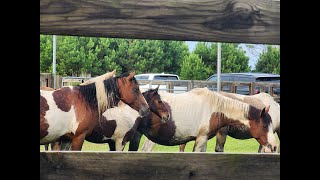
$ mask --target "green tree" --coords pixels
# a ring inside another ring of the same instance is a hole
[[[214,58],[214,54],[216,54],[212,51],[213,49],[211,48],[212,44],[213,43],[207,42],[198,42],[196,45],[195,49],[194,49],[193,53],[198,54],[201,59],[202,59],[203,63],[207,66],[209,66],[213,64],[212,60],[216,58],[215,56]]]
[[[95,47],[95,43],[93,38],[88,37],[66,36],[57,36],[57,73],[66,76],[66,75],[71,76],[79,76],[83,73],[90,73],[92,69],[92,64],[96,57]]]
[[[183,41],[170,41],[166,40],[164,41],[160,41],[162,42],[161,47],[164,53],[164,55],[161,62],[164,66],[163,68],[163,72],[176,74],[180,74],[181,65],[185,57],[189,56],[189,52],[188,45]]]
[[[223,43],[221,46],[222,50],[221,51],[221,72],[225,73],[240,72],[249,72],[251,68],[250,69],[249,62],[249,58],[246,54],[244,50],[238,44],[232,43]]]
[[[48,73],[52,72],[53,55],[52,51],[52,35],[40,35],[40,72],[43,73]]]
[[[246,72],[250,71],[250,66],[248,65],[249,61],[249,57],[248,56],[247,57],[245,52],[239,44],[235,43],[222,43],[221,46],[221,72],[223,73],[236,72]],[[196,46],[194,52],[194,53],[199,55],[202,59],[205,65],[208,69],[207,70],[208,74],[212,74],[216,73],[217,65],[217,43],[213,43],[199,42]]]
[[[205,65],[201,59],[198,54],[192,53],[184,59],[182,63],[181,68],[180,78],[183,79],[201,80],[205,80],[208,76],[207,71],[207,69]]]
[[[260,55],[256,64],[256,71],[259,72],[272,73],[276,74],[280,74],[280,47],[274,47],[270,45],[268,45],[265,51],[263,51]]]

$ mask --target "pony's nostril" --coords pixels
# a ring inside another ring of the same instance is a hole
[[[277,146],[274,146],[273,151],[274,152],[276,152]]]

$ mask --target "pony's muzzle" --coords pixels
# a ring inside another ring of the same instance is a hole
[[[268,143],[263,149],[264,152],[267,153],[273,153],[277,151],[277,145],[276,144],[272,144]]]
[[[166,123],[170,118],[170,114],[165,115],[167,116],[162,116],[161,121],[161,123]]]

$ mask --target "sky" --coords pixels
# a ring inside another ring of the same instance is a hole
[[[245,45],[247,44],[240,44],[245,51],[247,55],[250,59],[249,60],[249,66],[251,66],[251,70],[255,69],[255,65],[257,61],[257,57],[254,55],[249,51],[248,51],[246,46]],[[190,52],[193,51],[197,42],[198,41],[186,41],[187,45],[188,43],[189,49]],[[260,54],[261,50],[258,48],[256,48],[256,52],[257,50]],[[253,45],[256,46],[258,45]]]

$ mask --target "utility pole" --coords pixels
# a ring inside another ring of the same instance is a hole
[[[217,55],[217,91],[221,91],[221,78],[220,80],[221,72],[221,44],[222,43],[218,42]]]
[[[56,35],[53,35],[53,88],[56,89]]]

